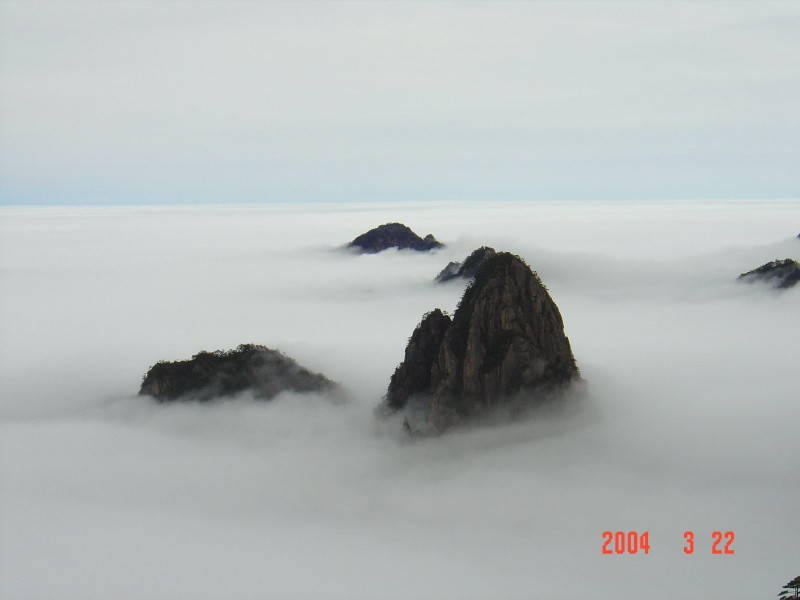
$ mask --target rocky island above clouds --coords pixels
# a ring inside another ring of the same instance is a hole
[[[800,280],[800,265],[797,261],[787,258],[787,259],[771,261],[753,270],[741,274],[738,279],[749,282],[765,282],[771,284],[774,288],[785,289],[795,286]]]
[[[419,251],[427,251],[444,246],[437,241],[431,233],[422,238],[407,226],[400,223],[387,223],[372,229],[358,236],[348,244],[348,247],[359,250],[363,253],[377,253],[389,248],[408,249]]]
[[[414,331],[406,347],[404,359],[391,378],[384,406],[390,412],[403,411],[406,428],[413,433],[437,433],[504,405],[525,408],[535,405],[555,391],[578,379],[579,374],[558,308],[537,276],[523,260],[515,255],[503,252],[488,259],[479,269],[472,285],[466,290],[452,319],[438,309],[428,313]]]
[[[161,402],[184,400],[208,401],[217,398],[231,396],[244,391],[251,391],[256,398],[269,399],[284,391],[302,392],[321,392],[335,390],[338,386],[321,374],[311,372],[280,352],[260,345],[244,344],[230,351],[200,352],[188,360],[170,362],[162,361],[152,366],[144,376],[139,395],[151,396]]]

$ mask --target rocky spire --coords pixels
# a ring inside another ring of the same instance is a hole
[[[514,399],[520,399],[527,404],[535,403],[544,394],[577,378],[578,372],[559,310],[538,277],[517,255],[499,253],[485,261],[477,273],[474,282],[465,292],[452,320],[437,310],[428,314],[413,334],[406,349],[405,358],[392,377],[386,399],[390,408],[406,410],[406,426],[413,432],[439,431]]]

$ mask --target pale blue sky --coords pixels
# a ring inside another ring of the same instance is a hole
[[[200,2],[64,3],[1,3],[0,12],[0,203],[158,203],[359,200],[614,200],[798,197],[800,122],[800,2],[741,2],[287,3],[204,3]]]

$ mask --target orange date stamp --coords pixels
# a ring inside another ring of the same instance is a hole
[[[602,540],[601,553],[607,555],[618,555],[651,554],[650,531],[639,532],[635,531],[604,531],[601,535]],[[736,554],[733,545],[736,534],[732,531],[712,531],[708,548],[713,555],[729,555]],[[683,553],[689,555],[694,554],[699,548],[694,531],[683,531]],[[701,544],[701,550],[706,546]]]

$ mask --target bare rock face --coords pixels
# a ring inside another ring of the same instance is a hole
[[[760,281],[771,283],[774,287],[782,289],[790,288],[800,282],[800,265],[794,259],[788,259],[781,260],[777,260],[769,262],[751,271],[744,273],[739,276],[739,280],[750,281]]]
[[[578,370],[564,329],[560,312],[536,274],[517,256],[507,253],[499,253],[484,262],[471,285],[465,292],[452,320],[438,310],[426,315],[410,339],[404,358],[392,377],[386,398],[387,405],[396,410],[405,410],[406,426],[412,433],[438,432],[506,403],[517,402],[534,405],[549,393],[578,378]]]
[[[244,344],[231,351],[200,352],[188,360],[171,362],[161,361],[152,366],[144,377],[139,394],[151,396],[160,401],[191,400],[206,401],[216,398],[233,395],[244,390],[252,390],[255,396],[264,399],[269,399],[283,391],[308,392],[329,390],[337,386],[321,374],[311,372],[280,352],[260,345]]]
[[[422,238],[405,225],[400,223],[388,223],[375,228],[355,238],[347,247],[358,248],[365,253],[377,253],[389,248],[408,249],[419,251],[425,251],[444,246],[430,234]]]
[[[386,402],[389,408],[395,410],[405,407],[409,398],[417,394],[427,393],[431,388],[431,367],[437,358],[440,347],[448,330],[452,323],[451,319],[439,309],[435,309],[424,316],[421,322],[415,329],[406,347],[404,360],[397,368],[390,381]]]
[[[481,266],[490,258],[496,254],[494,248],[483,246],[473,251],[463,262],[451,262],[436,276],[435,281],[441,283],[457,278],[470,279],[474,277]]]

